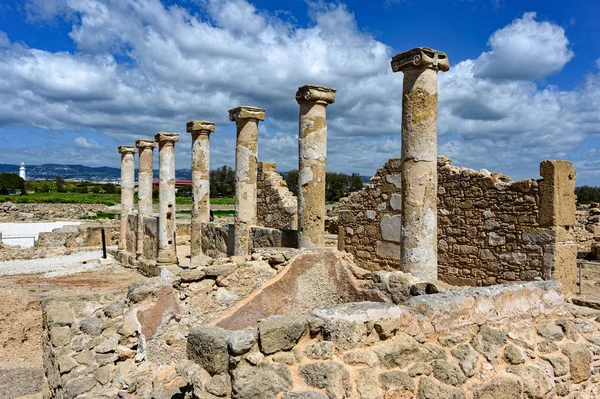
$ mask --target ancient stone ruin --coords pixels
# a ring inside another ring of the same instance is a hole
[[[210,135],[219,130],[214,123],[199,120],[187,123],[187,132],[192,134],[192,171],[193,199],[191,223],[182,225],[176,220],[174,147],[179,135],[159,132],[153,140],[139,140],[139,208],[133,204],[134,147],[118,147],[122,157],[121,237],[115,258],[149,278],[131,286],[126,294],[49,298],[42,303],[44,364],[49,396],[63,398],[401,399],[476,399],[576,397],[591,398],[600,396],[600,311],[574,305],[568,296],[576,289],[575,170],[568,161],[543,161],[540,168],[542,179],[515,182],[502,174],[456,167],[437,153],[437,72],[449,70],[449,60],[445,53],[427,48],[417,48],[393,57],[391,70],[403,73],[401,158],[389,159],[363,191],[352,194],[340,202],[338,248],[325,247],[326,106],[334,103],[336,90],[307,84],[295,93],[299,108],[299,198],[293,196],[271,162],[258,162],[258,124],[265,119],[265,109],[247,106],[230,109],[229,118],[237,127],[235,215],[233,224],[211,222],[209,196]],[[158,215],[151,208],[152,150],[158,145],[160,192]]]

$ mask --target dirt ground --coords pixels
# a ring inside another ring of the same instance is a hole
[[[90,293],[124,293],[130,284],[145,278],[134,271],[119,267],[115,267],[108,270],[102,270],[46,279],[40,274],[5,276],[0,277],[0,397],[9,399],[41,391],[43,378],[41,336],[41,302],[45,297]]]

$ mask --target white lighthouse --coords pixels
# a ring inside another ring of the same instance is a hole
[[[25,164],[23,162],[20,164],[19,175],[23,180],[26,180],[26,171]]]

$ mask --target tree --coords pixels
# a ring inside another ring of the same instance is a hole
[[[233,169],[226,165],[223,166],[210,172],[210,186],[211,196],[216,197],[230,197],[234,195],[235,191],[235,173]]]
[[[288,189],[294,194],[292,195],[298,196],[298,177],[299,175],[298,170],[295,169],[290,171],[285,174],[284,178],[286,182]]]
[[[25,181],[19,175],[11,173],[0,173],[0,194],[8,194],[8,190],[19,190],[23,195],[25,188]]]
[[[56,183],[56,187],[58,192],[62,193],[66,192],[65,180],[60,176],[56,176],[55,181]]]
[[[349,191],[350,192],[360,191],[362,190],[364,186],[363,181],[361,177],[358,173],[352,173],[350,180]]]
[[[179,197],[191,197],[192,195],[192,186],[190,185],[185,185],[180,187],[179,187],[176,192],[176,195]]]
[[[117,190],[116,189],[116,185],[112,183],[108,183],[103,185],[103,192],[106,194],[115,194]]]

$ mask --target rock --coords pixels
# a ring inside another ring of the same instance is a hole
[[[216,396],[220,397],[224,397],[230,395],[232,390],[231,379],[228,373],[221,373],[212,377],[210,381],[206,386],[206,391]]]
[[[474,399],[514,399],[522,397],[522,385],[520,381],[514,378],[503,376],[495,376],[488,382],[484,384],[474,386],[473,389]]]
[[[272,316],[261,321],[258,326],[259,334],[259,341],[262,352],[266,354],[271,354],[281,350],[289,350],[293,348],[308,328],[306,319],[296,316]]]
[[[413,393],[416,387],[414,382],[412,378],[405,372],[398,370],[386,372],[380,374],[378,378],[381,384],[385,390],[390,391],[390,390],[397,391],[408,391]]]
[[[548,355],[546,356],[542,356],[541,358],[548,361],[554,369],[554,373],[555,377],[560,377],[566,375],[569,371],[569,359],[561,355]]]
[[[236,368],[232,372],[232,381],[233,397],[243,399],[275,399],[279,393],[288,391],[292,386],[292,376],[287,366],[280,364],[267,364],[261,367],[255,367],[246,365],[242,365]]]
[[[258,352],[253,352],[248,354],[245,358],[250,364],[255,365],[259,364],[264,358],[264,355],[260,352],[256,351]]]
[[[563,319],[559,319],[554,322],[562,328],[563,332],[568,339],[573,341],[577,341],[579,337],[577,331],[574,326],[569,320]]]
[[[61,347],[66,345],[70,343],[71,339],[71,331],[69,327],[60,327],[52,326],[50,329],[50,335],[52,344],[56,347]]]
[[[349,380],[349,372],[342,364],[330,361],[319,362],[301,365],[299,367],[299,372],[301,376],[308,385],[317,388],[324,389],[330,399],[340,399],[350,395],[352,390]]]
[[[561,351],[568,357],[570,366],[571,376],[571,380],[576,384],[588,380],[591,376],[592,353],[591,353],[584,344],[569,343],[561,347]]]
[[[205,326],[196,326],[191,329],[188,336],[187,351],[188,358],[194,361],[211,374],[213,375],[228,371],[229,365],[229,358],[227,338],[227,331],[219,327]]]
[[[464,373],[467,377],[471,377],[475,375],[477,361],[479,357],[478,353],[468,344],[460,344],[457,348],[451,350],[451,354],[459,360],[459,364]]]
[[[450,385],[458,386],[464,384],[466,380],[459,367],[445,360],[434,360],[431,364],[433,371],[434,376],[440,381]]]
[[[478,326],[475,324],[469,326],[455,329],[440,335],[438,338],[439,343],[446,347],[451,347],[461,343],[468,342],[478,333]]]
[[[331,341],[340,349],[344,350],[356,348],[366,334],[366,328],[364,323],[352,321],[338,320],[327,320],[322,327],[322,330],[324,339]]]
[[[116,335],[115,335],[110,338],[102,343],[94,347],[95,352],[99,354],[106,354],[117,351],[116,350],[118,345],[119,339],[120,338]]]
[[[382,367],[389,368],[403,368],[407,367],[412,363],[420,359],[423,354],[423,351],[420,344],[412,337],[404,333],[399,333],[393,338],[376,345],[373,349],[379,359]]]
[[[125,305],[124,302],[120,301],[110,305],[104,309],[104,313],[107,317],[111,318],[115,318],[123,315],[125,309]]]
[[[58,367],[62,375],[63,374],[69,372],[77,366],[77,362],[74,359],[74,358],[68,355],[63,355],[58,357],[57,361]]]
[[[356,389],[359,394],[359,399],[382,399],[381,390],[377,384],[377,376],[375,371],[369,368],[361,368],[356,373]]]
[[[539,352],[544,353],[549,353],[554,352],[558,350],[558,346],[553,342],[549,340],[545,340],[537,344],[537,348]]]
[[[206,276],[206,273],[201,269],[192,269],[188,270],[185,270],[179,273],[179,275],[181,283],[190,283],[200,281]]]
[[[82,377],[71,379],[67,381],[64,387],[63,393],[64,399],[72,399],[93,389],[96,383],[94,379],[86,376],[82,376]]]
[[[377,356],[372,350],[366,349],[356,349],[358,350],[349,351],[343,354],[342,357],[343,362],[350,365],[363,365],[372,366],[376,364],[378,360]]]
[[[564,335],[562,327],[555,324],[551,322],[540,323],[537,327],[537,331],[538,335],[542,336],[543,338],[555,341],[559,341],[563,339]]]
[[[326,395],[320,392],[314,391],[309,391],[307,392],[291,392],[285,393],[282,397],[282,399],[327,399]]]
[[[113,364],[108,364],[97,369],[94,375],[95,378],[100,384],[105,385],[110,381],[115,367]]]
[[[242,330],[230,331],[227,336],[227,341],[230,352],[234,355],[241,355],[246,353],[250,351],[257,341],[258,337],[257,329],[253,328],[247,328],[249,329]]]
[[[293,352],[279,352],[275,353],[272,357],[273,362],[278,363],[283,363],[288,365],[292,365],[296,363],[296,358]]]
[[[70,326],[74,321],[73,311],[68,302],[61,302],[60,300],[52,298],[48,298],[42,302],[42,307],[46,323],[46,326]]]
[[[333,346],[331,342],[323,341],[324,342],[319,342],[311,344],[306,347],[304,352],[307,357],[311,359],[324,360],[330,360],[333,355]]]
[[[420,378],[418,389],[418,399],[464,399],[466,394],[462,391],[437,382],[433,379],[426,377]]]
[[[418,362],[408,370],[408,372],[409,376],[414,378],[415,377],[421,375],[430,375],[433,371],[432,367],[428,364],[423,362]]]
[[[84,333],[93,336],[99,336],[102,332],[102,326],[104,322],[102,319],[96,318],[85,318],[80,321],[80,330]]]
[[[524,363],[526,360],[526,356],[525,351],[521,348],[513,344],[508,344],[504,351],[504,359],[509,363],[515,365]]]
[[[518,366],[511,366],[507,367],[507,372],[514,374],[521,378],[523,385],[523,392],[527,398],[542,399],[546,398],[546,394],[554,388],[554,383],[550,376],[547,375],[542,369],[537,366],[522,365]]]
[[[171,283],[163,278],[159,277],[155,277],[147,280],[136,282],[131,285],[128,290],[127,296],[128,300],[134,303],[138,303],[151,296],[161,288],[166,287],[171,287]]]
[[[478,334],[474,336],[471,342],[472,347],[484,356],[489,362],[495,363],[497,360],[499,349],[506,343],[506,334],[500,331],[491,328],[486,325],[482,325]]]

